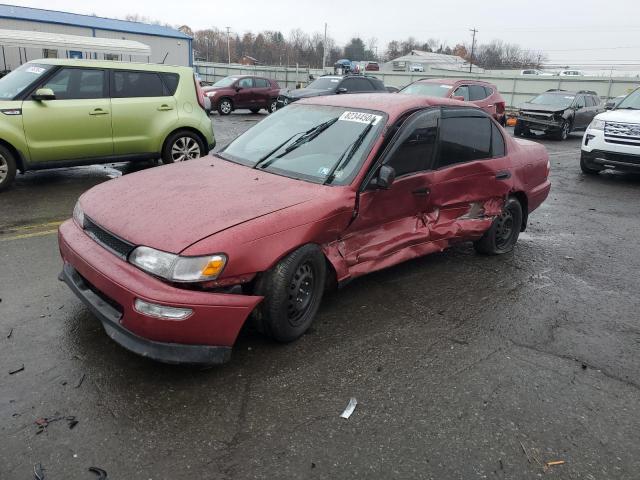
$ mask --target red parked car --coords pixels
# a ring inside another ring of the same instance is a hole
[[[211,109],[216,109],[222,115],[228,115],[233,111],[239,109],[248,109],[252,112],[257,114],[260,109],[265,109],[270,113],[276,110],[276,100],[280,91],[280,87],[276,81],[261,77],[249,76],[230,76],[222,79],[208,87],[203,87],[204,94],[211,100]]]
[[[400,93],[431,96],[447,98],[455,98],[461,100],[470,102],[481,108],[496,119],[503,127],[506,123],[505,109],[506,103],[495,85],[488,82],[477,80],[457,80],[453,78],[446,78],[444,79],[425,79],[419,80],[401,89]]]
[[[501,254],[512,250],[531,213],[544,201],[550,191],[548,154],[542,145],[510,136],[484,111],[456,100],[380,93],[376,94],[340,95],[303,99],[264,119],[213,156],[128,175],[99,185],[80,196],[72,218],[59,227],[59,244],[64,266],[61,277],[101,321],[110,337],[130,350],[157,360],[176,363],[211,364],[226,361],[242,325],[250,316],[259,329],[277,341],[288,342],[300,337],[309,327],[319,307],[325,288],[465,241],[473,241],[478,253]]]

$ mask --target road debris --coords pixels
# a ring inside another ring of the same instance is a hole
[[[38,429],[35,434],[39,434],[45,431],[50,424],[55,422],[64,420],[67,421],[68,427],[69,429],[73,429],[79,422],[75,416],[60,416],[51,418],[45,417],[37,418],[34,423],[37,425]]]
[[[340,416],[341,418],[348,419],[353,413],[356,407],[357,403],[357,402],[356,398],[352,397],[349,401],[348,405]]]
[[[522,442],[523,441],[518,442],[520,443],[522,450],[525,455],[527,459],[528,463],[531,463],[531,458],[524,445]]]
[[[37,480],[45,480],[45,475],[44,473],[45,469],[43,468],[41,463],[39,463],[34,466],[34,479]]]
[[[564,460],[559,460],[555,461],[549,461],[545,463],[545,467],[548,468],[552,466],[557,466],[562,465],[566,463]]]
[[[87,375],[83,373],[81,377],[79,379],[76,385],[75,384],[75,388],[79,388],[82,384],[86,376]]]
[[[25,370],[25,367],[23,363],[19,368],[12,370],[8,371],[9,375],[13,375],[23,371]]]
[[[97,475],[97,480],[107,480],[107,473],[105,470],[98,467],[89,467],[89,471]]]
[[[11,328],[9,331],[9,333],[8,333],[6,338],[9,339],[11,338],[13,334],[13,330],[15,329]]]

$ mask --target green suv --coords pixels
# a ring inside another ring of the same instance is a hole
[[[0,191],[10,187],[18,171],[34,170],[144,159],[162,159],[165,164],[205,156],[215,144],[211,121],[208,114],[205,97],[192,69],[184,67],[104,61],[54,59],[29,62],[0,79]]]

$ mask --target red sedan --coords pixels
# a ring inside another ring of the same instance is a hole
[[[128,175],[96,186],[79,199],[72,218],[60,226],[59,241],[64,266],[61,277],[102,322],[109,336],[126,348],[153,359],[174,363],[213,364],[227,360],[241,327],[250,316],[264,333],[278,341],[289,342],[299,337],[310,327],[326,287],[430,253],[442,251],[454,243],[471,240],[480,254],[501,254],[512,250],[531,213],[544,201],[550,191],[548,155],[542,145],[511,137],[484,111],[455,100],[392,94],[361,94],[304,99],[266,118],[213,156]]]
[[[494,84],[479,80],[475,80],[448,78],[443,79],[421,79],[403,88],[400,93],[458,99],[464,101],[469,101],[485,111],[504,126],[506,122],[505,111],[506,102]]]

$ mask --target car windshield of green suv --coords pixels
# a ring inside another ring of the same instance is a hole
[[[623,109],[636,110],[640,109],[640,89],[633,92],[623,99],[615,109]]]
[[[438,97],[446,97],[451,88],[451,85],[446,85],[434,83],[415,83],[410,85],[399,91],[399,93],[415,95],[420,95]]]
[[[546,93],[538,96],[532,99],[529,103],[538,105],[542,105],[555,107],[562,108],[568,108],[572,104],[575,97],[574,95],[568,95],[560,93]]]
[[[27,63],[13,71],[4,77],[0,79],[0,100],[9,100],[13,99],[30,85],[38,78],[53,67],[53,65],[48,65]]]
[[[371,146],[371,140],[377,136],[384,123],[383,114],[337,107],[293,104],[286,109],[271,115],[240,136],[218,154],[221,158],[255,168],[294,178],[302,179],[315,183],[326,183],[336,185],[348,184],[356,174]]]

